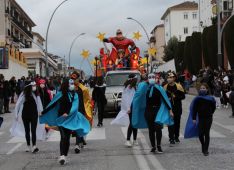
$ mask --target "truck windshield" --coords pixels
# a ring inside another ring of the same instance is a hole
[[[109,86],[123,86],[126,80],[127,80],[130,73],[123,73],[119,74],[120,73],[116,74],[111,74],[107,75],[106,80],[106,85]],[[140,76],[141,75],[137,74],[138,80],[140,80]]]

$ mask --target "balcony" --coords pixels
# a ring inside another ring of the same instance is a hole
[[[31,38],[33,38],[33,36],[31,32],[27,30],[27,28],[26,27],[22,25],[22,23],[18,21],[19,20],[15,17],[13,17],[12,21],[19,27]]]

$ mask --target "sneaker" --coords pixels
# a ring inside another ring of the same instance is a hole
[[[134,140],[133,142],[133,146],[138,146],[139,144],[137,140]]]
[[[75,153],[78,154],[80,153],[80,148],[77,144],[75,147]]]
[[[66,163],[66,158],[63,154],[62,157],[61,155],[58,161],[61,165],[65,165]]]
[[[175,141],[174,140],[170,140],[170,146],[171,146],[175,145]]]
[[[132,147],[132,145],[130,141],[128,139],[125,143],[125,146],[130,147]]]
[[[161,154],[162,153],[163,153],[161,146],[157,146],[157,153]]]
[[[208,153],[210,152],[207,151],[203,152],[204,157],[205,156],[208,156],[210,154]]]
[[[150,152],[155,153],[156,152],[156,148],[154,147],[153,146]]]
[[[98,123],[97,126],[98,128],[99,126],[99,128],[103,126],[103,124],[102,123]]]
[[[84,144],[82,143],[80,143],[79,146],[82,150],[84,148]]]
[[[175,141],[176,143],[180,143],[180,142],[179,138],[176,138]]]
[[[36,146],[33,146],[32,151],[32,153],[36,153],[40,151],[39,150]]]
[[[27,146],[26,152],[31,152],[31,146]]]

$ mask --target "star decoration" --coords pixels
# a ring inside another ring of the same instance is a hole
[[[89,50],[83,50],[81,54],[85,60],[86,59],[90,56]]]
[[[133,35],[133,39],[140,40],[140,39],[142,36],[139,31],[138,32],[134,32]]]
[[[155,48],[149,48],[148,50],[148,54],[151,56],[155,56],[157,51]]]
[[[141,58],[141,63],[142,65],[147,64],[147,58]]]
[[[105,34],[107,33],[100,33],[99,31],[99,35],[98,33],[97,37],[102,43],[104,38],[105,38]]]

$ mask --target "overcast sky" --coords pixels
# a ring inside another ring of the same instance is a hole
[[[62,56],[68,56],[70,45],[75,36],[83,32],[87,34],[78,39],[72,51],[71,60],[72,65],[84,69],[90,75],[91,70],[88,63],[84,62],[81,67],[82,56],[81,58],[80,54],[83,48],[90,51],[92,55],[89,60],[94,56],[99,54],[99,49],[104,46],[95,36],[100,32],[105,32],[107,37],[114,36],[117,29],[119,28],[123,30],[127,37],[132,38],[133,32],[140,31],[143,36],[141,40],[136,42],[143,52],[147,47],[146,43],[147,39],[142,29],[134,22],[125,18],[132,17],[140,21],[145,27],[149,34],[155,26],[162,23],[160,19],[167,8],[178,3],[184,2],[184,0],[88,0],[69,0],[57,11],[50,28],[48,43],[48,48],[49,52]],[[50,16],[58,4],[62,2],[62,0],[16,0],[22,7],[36,24],[37,26],[32,29],[39,33],[45,38],[46,31]]]

